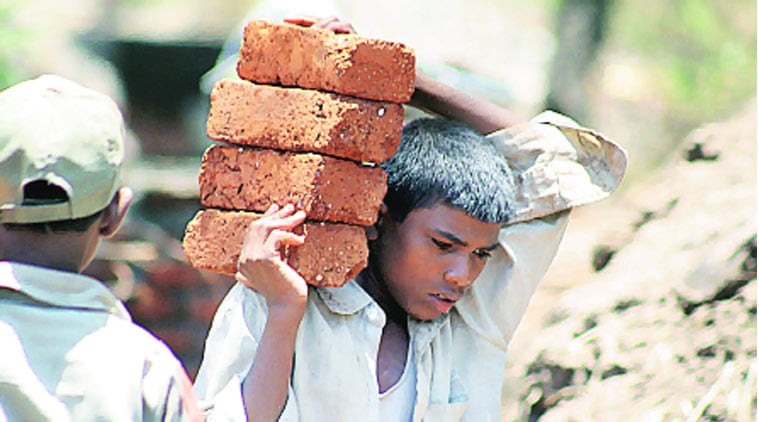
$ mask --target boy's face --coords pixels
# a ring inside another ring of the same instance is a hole
[[[381,224],[380,250],[378,256],[381,275],[390,294],[407,313],[420,320],[430,320],[449,310],[482,271],[490,255],[499,246],[497,242],[500,224],[483,222],[456,208],[440,204],[426,208],[419,208],[411,211],[403,222],[397,223],[387,214]]]

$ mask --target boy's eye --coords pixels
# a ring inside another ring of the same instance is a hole
[[[474,251],[474,254],[479,258],[486,259],[490,257],[491,257],[491,251],[483,249],[478,249]]]
[[[441,250],[447,250],[451,248],[452,244],[450,243],[441,241],[434,238],[431,239],[435,246]]]

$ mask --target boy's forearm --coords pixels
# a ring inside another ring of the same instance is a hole
[[[243,383],[243,397],[248,421],[273,421],[278,419],[285,406],[287,399],[296,335],[303,313],[299,311],[270,309],[267,320],[254,361]]]
[[[457,121],[466,125],[482,134],[488,134],[500,129],[508,127],[521,122],[516,116],[509,111],[490,102],[476,98],[457,89],[438,81],[418,70],[416,74],[415,90],[409,105],[429,113]]]

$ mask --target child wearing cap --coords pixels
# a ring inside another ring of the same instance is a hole
[[[119,184],[124,151],[124,126],[121,113],[115,103],[106,96],[53,74],[16,84],[0,93],[0,346],[0,420],[198,420],[197,403],[185,370],[166,345],[132,322],[126,308],[100,281],[79,274],[91,261],[101,238],[114,234],[125,216],[133,195],[132,190]]]

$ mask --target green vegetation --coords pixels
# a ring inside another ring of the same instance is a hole
[[[25,76],[16,63],[19,56],[24,50],[27,33],[12,23],[12,14],[20,3],[18,0],[0,0],[0,89],[3,89],[10,85],[19,81]]]
[[[668,120],[675,126],[689,127],[725,117],[756,94],[756,0],[732,0],[728,2],[717,0],[639,0],[634,2],[617,0],[609,27],[616,49],[623,49],[639,56],[655,76],[655,90],[659,95]]]

